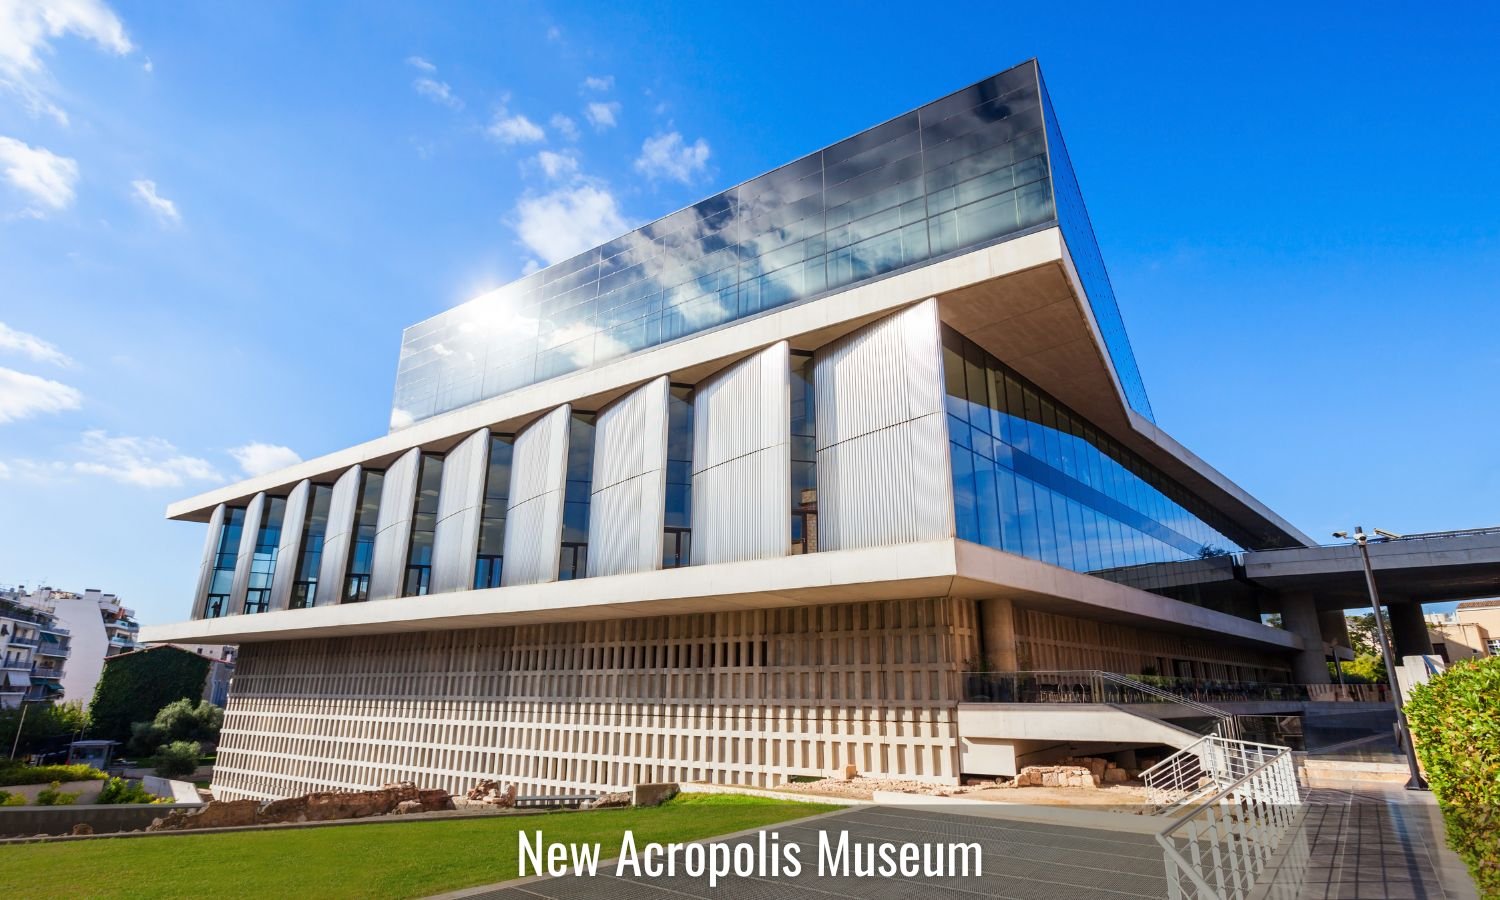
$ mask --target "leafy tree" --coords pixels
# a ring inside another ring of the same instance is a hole
[[[202,750],[200,745],[195,742],[176,741],[159,748],[156,755],[156,774],[165,778],[173,778],[190,775],[197,769]]]
[[[1357,656],[1366,655],[1381,656],[1375,624],[1374,613],[1370,613],[1346,617],[1351,646]],[[1390,622],[1388,613],[1384,613],[1383,620],[1388,635],[1390,632]]]
[[[126,653],[107,659],[90,708],[91,733],[94,737],[125,742],[132,738],[132,725],[137,722],[153,721],[158,711],[174,701],[185,698],[196,702],[201,695],[212,662],[208,658],[173,646],[161,646]]]
[[[1358,656],[1352,661],[1342,665],[1346,680],[1353,683],[1380,684],[1388,683],[1388,677],[1383,657],[1377,654],[1364,654]]]
[[[0,710],[0,743],[7,754],[16,738],[17,728],[21,730],[17,751],[18,756],[66,749],[66,745],[84,732],[89,721],[80,701],[56,705],[28,704],[23,718],[21,709]]]
[[[1467,864],[1482,897],[1500,897],[1500,804],[1500,702],[1500,656],[1462,660],[1413,690],[1405,711],[1412,731],[1416,752],[1444,815],[1448,843]]]
[[[158,711],[151,722],[137,722],[132,724],[131,752],[141,755],[151,755],[161,744],[179,741],[216,742],[223,718],[223,710],[206,701],[195,702],[184,698],[168,704]]]

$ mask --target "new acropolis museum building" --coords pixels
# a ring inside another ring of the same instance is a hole
[[[1029,61],[405,329],[389,432],[359,445],[172,504],[168,517],[207,526],[190,621],[146,629],[143,640],[241,645],[214,775],[219,796],[265,798],[404,780],[461,791],[482,777],[518,782],[523,793],[589,793],[650,781],[704,781],[757,786],[844,771],[943,782],[1012,765],[961,732],[958,713],[966,670],[1089,669],[1259,681],[1289,680],[1324,665],[1318,635],[1263,626],[1257,594],[1233,572],[1241,550],[1306,546],[1306,537],[1157,427],[1039,68]]]

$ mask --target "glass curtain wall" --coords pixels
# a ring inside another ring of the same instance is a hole
[[[484,497],[482,507],[473,587],[477,589],[500,587],[503,564],[504,537],[510,485],[514,435],[497,435],[490,437]]]
[[[663,552],[662,569],[687,566],[690,562],[693,429],[692,386],[673,384],[669,393]]]
[[[393,429],[490,397],[909,267],[1055,223],[1037,68],[1030,61],[907,113],[407,329],[403,336],[391,421]]]
[[[277,562],[277,558],[286,505],[285,498],[267,497],[251,561],[244,609],[244,613],[261,613],[268,610],[272,583]]]
[[[591,412],[574,412],[570,418],[561,548],[558,578],[563,581],[585,577],[587,570],[588,521],[592,487],[594,444],[596,414]]]
[[[818,548],[815,416],[815,396],[813,382],[813,355],[802,351],[792,351],[790,386],[791,413],[790,444],[791,468],[791,555],[816,552]]]
[[[297,562],[296,577],[289,603],[290,609],[312,608],[318,600],[318,580],[324,541],[326,536],[332,491],[331,485],[310,485],[307,510]]]
[[[361,473],[361,481],[352,534],[352,540],[341,602],[362,602],[368,600],[378,516],[384,473],[380,471],[366,470]]]
[[[227,614],[237,553],[245,518],[245,508],[226,508],[214,558],[214,567],[205,601],[204,618],[217,618]]]
[[[1193,569],[1175,564],[1216,559],[1244,549],[1248,541],[1236,528],[1179,485],[967,339],[945,326],[943,332],[944,362],[957,532],[961,539],[1161,593],[1171,594],[1177,577],[1193,579]]]
[[[430,589],[434,538],[437,518],[443,463],[442,456],[435,454],[422,454],[407,555],[407,563],[402,596],[415,596],[426,595]]]

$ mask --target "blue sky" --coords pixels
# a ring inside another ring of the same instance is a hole
[[[343,448],[385,432],[401,328],[509,279],[1030,57],[1041,60],[1159,422],[1181,441],[1315,537],[1358,523],[1406,532],[1497,524],[1500,514],[1494,386],[1500,382],[1500,236],[1495,12],[1480,6],[1263,5],[1216,17],[1196,6],[1131,13],[1118,5],[948,4],[918,9],[879,5],[211,3],[0,0],[0,491],[0,582],[117,591],[151,623],[185,618],[204,529],[162,519],[165,504],[262,468]]]

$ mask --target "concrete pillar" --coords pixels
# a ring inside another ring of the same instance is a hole
[[[269,606],[271,611],[288,609],[291,594],[296,580],[303,533],[309,509],[312,488],[310,480],[304,479],[295,486],[288,495],[284,511],[275,569],[273,573]]]
[[[503,538],[504,566],[502,572],[502,586],[556,582],[558,574],[570,433],[571,405],[563,404],[531,423],[517,435],[514,444],[505,533]]]
[[[487,428],[476,431],[450,451],[444,459],[437,522],[435,529],[431,589],[432,594],[471,589],[473,585],[489,458],[490,433]]]
[[[402,595],[406,571],[416,496],[422,463],[421,448],[411,448],[386,469],[383,480],[372,555],[370,584],[368,596],[370,600],[392,599]]]
[[[663,543],[669,396],[670,380],[662,375],[609,404],[597,417],[589,515],[589,546],[587,565],[589,576],[607,576],[660,569]]]
[[[1388,606],[1392,640],[1398,661],[1406,656],[1431,654],[1433,651],[1421,604],[1409,602],[1391,602]]]
[[[790,460],[790,344],[781,340],[697,384],[694,396],[694,432],[692,506],[692,561],[694,565],[784,557],[790,552],[791,533]]]
[[[1323,636],[1314,599],[1311,594],[1296,593],[1282,595],[1282,620],[1284,629],[1301,637],[1305,648],[1293,657],[1293,677],[1295,682],[1303,684],[1327,684],[1331,682],[1323,646]]]
[[[993,598],[980,601],[981,649],[983,658],[998,671],[1015,672],[1019,667],[1013,603],[1009,598]]]
[[[815,356],[816,425],[819,549],[832,550],[887,546],[948,538],[954,535],[954,504],[944,401],[941,334],[936,300],[929,299],[866,326],[819,349]]]
[[[267,496],[263,491],[255,495],[247,506],[237,554],[227,614],[243,614],[248,587],[248,580],[262,522],[268,501]]]
[[[1348,648],[1353,648],[1349,635],[1345,610],[1337,609],[1335,610],[1318,610],[1319,627],[1324,641],[1331,644]]]

